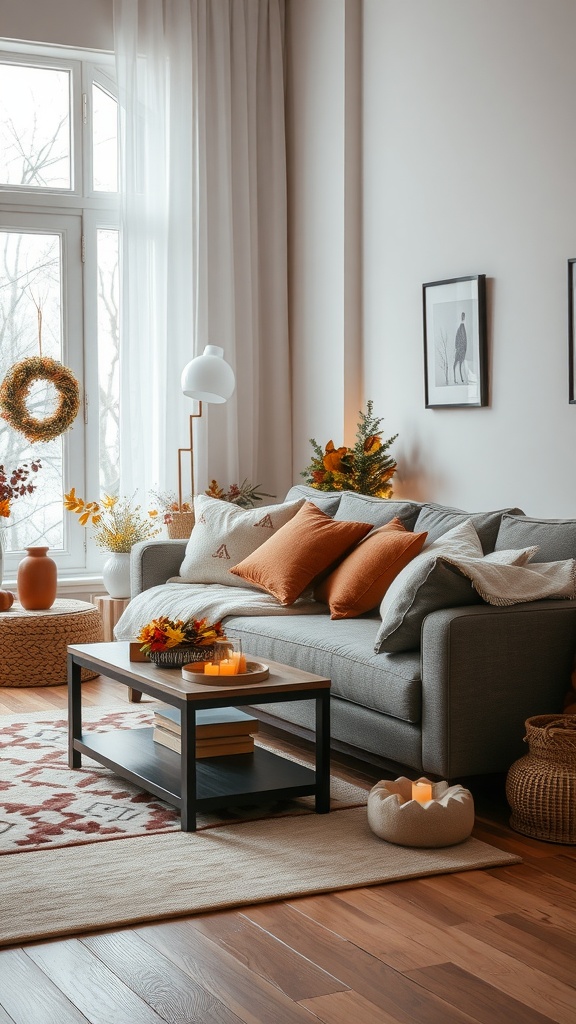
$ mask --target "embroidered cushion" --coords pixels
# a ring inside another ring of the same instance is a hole
[[[179,575],[171,578],[168,582],[223,584],[231,586],[242,586],[247,585],[230,572],[231,568],[250,555],[290,520],[303,505],[304,499],[251,509],[243,509],[236,505],[204,495],[197,495],[194,500],[195,524],[187,544]]]

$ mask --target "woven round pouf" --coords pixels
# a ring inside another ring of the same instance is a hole
[[[576,715],[549,715],[530,717],[525,724],[527,732],[525,739],[529,746],[529,753],[515,762],[509,769],[506,784],[506,796],[512,811],[510,825],[515,831],[537,839],[564,844],[576,845]]]
[[[27,611],[16,601],[8,611],[0,613],[0,686],[47,686],[67,683],[67,645],[72,644],[100,642],[104,639],[102,617],[93,605],[85,602],[65,599],[57,599],[49,610]],[[83,668],[82,680],[93,678],[98,674]]]

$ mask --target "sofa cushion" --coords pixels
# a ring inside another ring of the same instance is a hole
[[[274,596],[283,605],[291,605],[317,577],[327,571],[370,531],[370,525],[365,523],[337,522],[311,502],[306,502],[293,518],[272,537],[230,570],[235,575]]]
[[[230,569],[271,537],[295,515],[305,502],[303,498],[280,504],[245,510],[233,504],[203,495],[197,495],[194,500],[195,514],[195,524],[188,541],[178,577],[172,577],[168,582],[217,583],[238,587],[238,578],[230,573]]]
[[[292,501],[302,498],[314,504],[330,516],[334,516],[338,508],[342,496],[341,492],[324,492],[305,484],[296,484],[291,487],[286,496],[285,501]]]
[[[439,555],[444,554],[455,557],[482,558],[483,550],[473,524],[468,520],[454,527],[439,539],[426,546],[398,575],[387,590],[380,607],[382,622],[376,640],[375,651],[391,653],[415,649],[420,646],[421,625],[426,615],[437,609],[477,603],[482,600],[473,589],[470,581],[459,574],[455,568],[437,560]]]
[[[576,557],[576,520],[556,519],[545,519],[507,513],[503,515],[495,545],[496,550],[524,547],[535,544],[539,549],[534,559],[540,562],[559,561]]]
[[[359,494],[355,492],[346,491],[342,493],[338,508],[334,515],[334,519],[367,522],[379,528],[397,517],[407,530],[412,530],[422,507],[421,503],[408,500],[401,500],[385,499]]]
[[[507,513],[522,514],[520,509],[505,509],[483,513],[470,513],[436,504],[426,503],[421,508],[414,529],[418,531],[426,531],[428,535],[427,546],[457,525],[467,521],[471,521],[479,537],[484,555],[494,550],[502,516]],[[516,545],[511,544],[507,547],[523,547],[528,545]]]
[[[406,530],[397,517],[389,523],[371,531],[317,587],[314,592],[315,599],[329,606],[332,619],[357,617],[379,605],[386,591],[395,577],[421,550],[426,538],[426,533],[415,534]]]
[[[407,722],[418,723],[421,717],[420,657],[418,652],[394,655],[374,654],[374,644],[380,618],[370,617],[347,620],[332,620],[324,614],[281,617],[232,616],[226,620],[227,635],[242,638],[243,650],[256,657],[287,664],[332,680],[332,696]],[[383,748],[380,755],[389,756]]]

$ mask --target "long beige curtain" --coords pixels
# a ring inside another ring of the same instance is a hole
[[[123,152],[123,262],[122,355],[125,368],[121,415],[124,446],[121,470],[123,491],[142,484],[174,490],[177,447],[187,445],[188,417],[195,405],[180,394],[180,373],[186,362],[209,344],[221,345],[238,381],[233,398],[223,406],[203,406],[203,417],[195,422],[196,491],[201,491],[214,476],[223,485],[248,479],[281,498],[291,483],[291,411],[287,293],[287,234],[283,32],[284,0],[115,0],[115,29],[121,103],[126,124],[137,137]],[[162,194],[142,193],[157,188],[164,181]],[[157,111],[165,111],[160,132]]]

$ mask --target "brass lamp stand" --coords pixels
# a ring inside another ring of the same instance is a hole
[[[190,465],[191,497],[194,498],[194,465],[193,442],[193,419],[202,417],[202,402],[199,400],[199,412],[190,414],[189,421],[190,448],[178,448],[178,495],[179,511],[182,511],[183,500],[182,481],[182,454],[189,453],[190,458]]]

